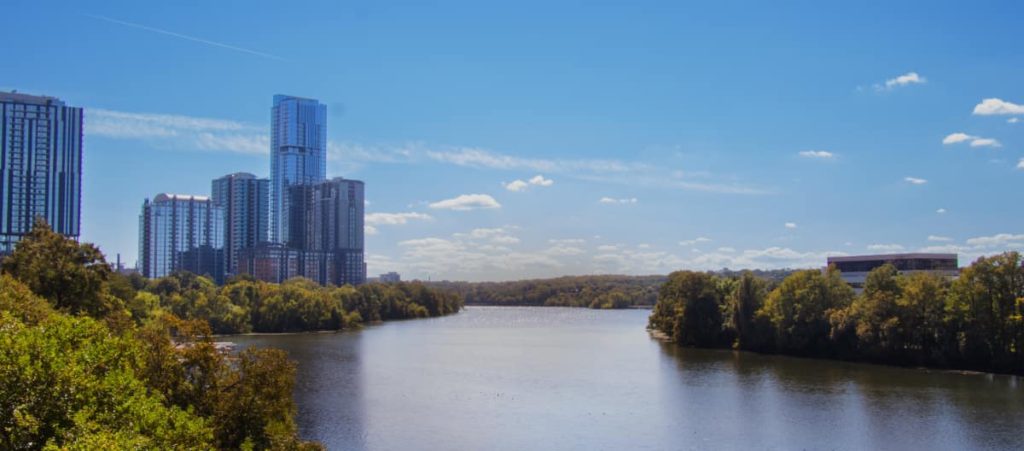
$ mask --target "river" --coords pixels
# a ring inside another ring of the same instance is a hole
[[[457,315],[441,318],[390,322],[353,332],[233,337],[240,346],[269,346],[285,349],[298,364],[296,395],[300,433],[304,438],[318,440],[334,450],[670,450],[695,449],[1024,449],[1024,380],[1017,377],[982,374],[962,374],[716,350],[683,349],[651,338],[644,328],[649,310],[598,311],[585,309],[525,307],[469,307]]]

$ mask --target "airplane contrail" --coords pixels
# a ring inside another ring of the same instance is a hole
[[[91,14],[84,14],[88,17],[113,23],[140,29],[192,41],[249,54],[280,61],[287,61],[286,59],[276,55],[235,46],[218,42],[182,34],[170,31],[116,19],[104,16]]]

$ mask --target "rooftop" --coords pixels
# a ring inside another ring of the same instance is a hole
[[[179,194],[165,193],[159,193],[154,198],[154,202],[164,202],[174,200],[185,200],[206,201],[210,200],[208,196],[194,195]]]
[[[64,105],[64,102],[57,98],[48,96],[41,96],[19,93],[12,91],[10,92],[0,92],[0,102],[11,102],[40,105],[46,105],[53,104]]]
[[[896,254],[881,254],[871,255],[843,256],[827,257],[828,263],[839,262],[873,261],[880,260],[888,261],[895,260],[926,259],[957,260],[957,254],[953,253],[898,253]]]

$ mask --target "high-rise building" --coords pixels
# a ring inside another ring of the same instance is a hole
[[[366,283],[366,268],[364,256],[364,185],[362,181],[345,179],[339,177],[313,185],[298,185],[290,188],[291,217],[289,245],[303,251],[300,266],[304,276],[324,284],[329,283],[337,285]]]
[[[81,176],[82,158],[82,109],[67,106],[57,98],[0,92],[0,254],[11,252],[19,239],[30,231],[37,217],[45,219],[56,232],[76,239],[80,233]]]
[[[326,180],[326,161],[327,145],[326,122],[326,106],[317,100],[283,95],[274,95],[271,116],[271,187],[270,191],[271,203],[271,222],[270,226],[271,242],[288,244],[290,222],[289,190],[291,186],[317,183]]]
[[[163,277],[179,269],[210,277],[219,282],[223,281],[224,209],[204,196],[179,195],[162,193],[144,202],[139,222],[140,228],[139,258],[138,264],[143,276],[150,278]]]
[[[239,249],[251,248],[268,241],[269,219],[269,179],[262,179],[248,173],[233,173],[212,181],[211,199],[214,204],[222,207],[224,214],[224,271],[225,277],[237,274]]]

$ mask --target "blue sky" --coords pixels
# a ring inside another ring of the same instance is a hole
[[[130,263],[136,261],[138,214],[143,199],[161,192],[208,194],[211,179],[234,171],[268,174],[267,133],[272,94],[283,93],[317,98],[328,105],[329,174],[367,182],[369,274],[395,270],[410,278],[493,280],[595,273],[663,273],[677,269],[820,267],[827,255],[926,250],[959,252],[963,265],[979,255],[1024,248],[1024,168],[1024,55],[1021,2],[625,2],[251,2],[61,2],[13,0],[5,5],[0,88],[57,96],[87,109],[83,190],[83,238]]]

